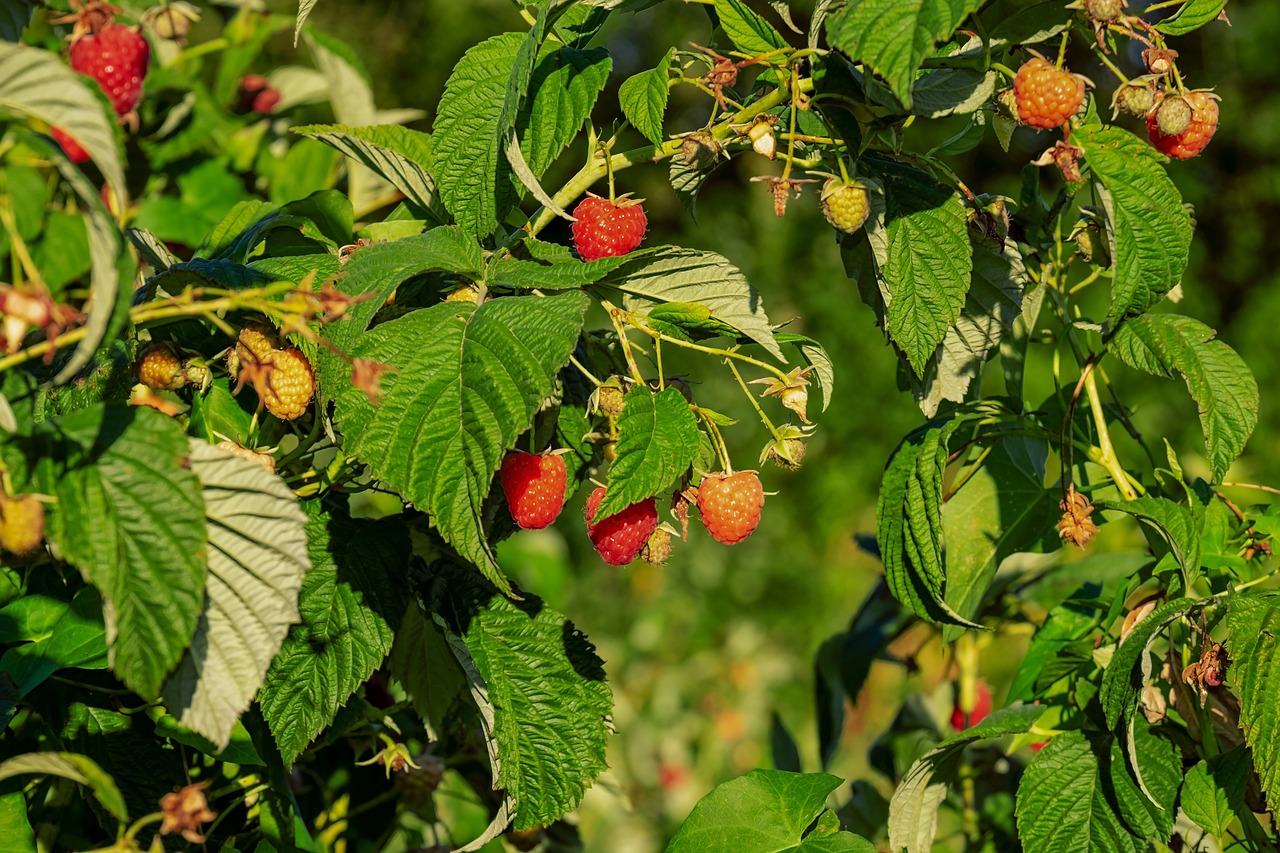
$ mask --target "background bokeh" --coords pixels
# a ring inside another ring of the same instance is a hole
[[[656,850],[712,786],[757,766],[770,766],[774,715],[795,736],[804,768],[818,769],[812,659],[822,640],[843,628],[879,574],[879,562],[855,546],[854,533],[872,531],[880,470],[898,438],[923,420],[912,400],[896,386],[896,360],[841,267],[838,250],[811,191],[779,219],[755,175],[777,172],[779,165],[749,155],[717,173],[701,193],[696,224],[680,207],[667,184],[665,163],[620,174],[620,189],[645,197],[651,229],[647,241],[713,249],[739,265],[763,295],[774,322],[796,316],[795,329],[823,341],[835,364],[837,391],[799,472],[768,469],[763,480],[771,492],[762,526],[749,542],[728,550],[696,529],[665,568],[608,568],[591,552],[575,505],[553,530],[521,535],[502,545],[501,560],[527,586],[578,621],[605,658],[617,705],[609,770],[577,813],[588,850],[624,852]],[[1280,302],[1273,228],[1280,228],[1280,90],[1280,3],[1256,2],[1229,4],[1232,26],[1217,23],[1176,43],[1190,85],[1213,88],[1222,98],[1222,127],[1203,157],[1170,168],[1199,221],[1180,311],[1207,321],[1252,364],[1262,390],[1261,424],[1229,480],[1280,482],[1277,336]],[[451,68],[465,48],[494,33],[525,26],[510,0],[320,0],[311,20],[350,43],[368,68],[380,108],[420,108],[430,114]],[[614,72],[597,112],[615,115],[616,87],[632,73],[654,66],[668,46],[710,39],[709,18],[697,4],[675,3],[613,21],[603,39],[614,57]],[[951,706],[948,686],[877,663],[859,701],[849,709],[843,743],[830,769],[848,777],[873,778],[865,753],[908,691],[922,691],[939,713]],[[1191,474],[1206,471],[1194,405],[1175,383],[1143,379],[1112,366],[1139,425],[1170,438]],[[972,189],[1016,197],[1021,168],[1045,147],[1045,137],[1023,130],[1005,154],[991,136],[955,166]],[[744,427],[728,430],[739,467],[752,465],[762,437],[724,369],[702,361],[695,393],[712,407],[743,417]],[[676,93],[668,116],[670,132],[696,129],[705,119],[706,102]],[[1016,639],[984,651],[984,675],[999,689],[1016,659]],[[923,148],[956,130],[944,124],[909,128],[906,144]],[[1102,65],[1075,66],[1097,82],[1099,103],[1108,105],[1115,80]],[[262,63],[297,61],[288,39],[280,37]],[[576,149],[565,155],[566,175],[586,152]],[[802,26],[812,2],[791,3]],[[1135,55],[1119,60],[1127,73],[1140,73]],[[1138,469],[1142,454],[1122,445]]]

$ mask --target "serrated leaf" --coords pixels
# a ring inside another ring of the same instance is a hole
[[[1136,705],[1137,699],[1150,675],[1149,649],[1166,626],[1189,612],[1195,604],[1190,598],[1181,598],[1163,603],[1135,625],[1122,643],[1120,643],[1104,673],[1100,697],[1107,724],[1112,731],[1121,733]]]
[[[674,302],[701,304],[710,309],[712,317],[732,327],[763,347],[781,361],[785,361],[774,337],[759,294],[736,267],[720,255],[711,252],[663,247],[635,252],[598,283],[622,291],[626,309],[644,314],[657,305]]]
[[[534,69],[530,84],[531,97],[519,119],[517,130],[527,162],[536,176],[541,177],[582,128],[606,82],[612,68],[612,62],[606,50],[599,48],[585,49],[561,48],[543,52]]]
[[[875,215],[867,220],[867,233],[876,255],[878,280],[885,305],[884,326],[917,376],[923,376],[930,357],[959,317],[970,287],[973,264],[965,207],[958,192],[941,184],[925,173],[898,163],[878,160],[872,167],[885,186],[885,209],[883,227]]]
[[[435,181],[430,174],[433,163],[431,136],[396,125],[378,125],[363,127],[348,127],[340,125],[309,125],[292,128],[292,132],[320,141],[372,170],[391,184],[438,223],[447,222],[447,215],[440,201]]]
[[[128,822],[128,815],[123,796],[115,782],[97,763],[85,756],[66,752],[33,752],[16,756],[0,763],[0,782],[18,775],[31,773],[57,776],[69,779],[88,788],[107,811],[124,825]]]
[[[351,695],[383,661],[389,651],[405,610],[405,595],[402,588],[410,554],[409,535],[401,519],[395,517],[371,522],[335,512],[314,515],[306,523],[307,546],[311,567],[302,582],[297,606],[302,622],[291,629],[267,672],[258,700],[286,766],[292,763],[322,730],[330,724]]]
[[[1229,676],[1240,701],[1240,726],[1246,742],[1253,751],[1254,766],[1270,807],[1274,810],[1280,803],[1280,706],[1274,700],[1280,688],[1280,598],[1272,594],[1235,595],[1228,598],[1228,629],[1230,633],[1229,655],[1230,659]]]
[[[666,849],[666,853],[772,853],[777,850],[798,853],[874,853],[875,845],[851,833],[837,831],[840,822],[827,820],[826,800],[843,781],[838,777],[823,773],[802,774],[775,770],[758,769],[718,786],[698,802]]]
[[[208,522],[210,544],[205,604],[191,646],[161,694],[170,713],[180,724],[209,739],[219,750],[227,747],[233,726],[252,701],[289,628],[298,618],[298,591],[310,566],[304,517],[291,490],[282,480],[251,461],[240,459],[195,438],[190,443],[192,469],[200,480]]]
[[[997,75],[994,71],[981,72],[969,69],[943,68],[918,77],[912,87],[913,99],[911,113],[928,118],[939,118],[952,115],[973,113],[989,101],[995,90]]]
[[[696,211],[699,190],[707,179],[723,164],[729,162],[729,153],[725,151],[725,155],[709,168],[702,168],[686,163],[681,155],[670,157],[669,168],[669,180],[677,199],[691,218],[697,222]]]
[[[1218,19],[1228,0],[1189,0],[1175,15],[1157,23],[1155,28],[1165,35],[1182,36]]]
[[[610,468],[608,489],[597,510],[595,518],[607,518],[635,503],[657,495],[692,464],[698,450],[699,434],[696,420],[687,401],[676,388],[667,388],[657,394],[645,387],[636,387],[626,394],[624,409],[618,419],[617,455]]]
[[[750,9],[742,0],[714,0],[714,7],[722,28],[739,51],[753,57],[769,54],[788,47],[787,41],[770,23]]]
[[[467,688],[467,678],[454,657],[439,627],[415,604],[410,604],[396,636],[386,664],[390,675],[403,686],[423,721],[434,730],[436,739],[444,726],[449,709],[460,695],[465,695]]]
[[[1200,529],[1196,518],[1190,509],[1165,498],[1140,497],[1132,500],[1113,502],[1100,502],[1096,505],[1102,509],[1119,511],[1133,516],[1146,524],[1168,544],[1173,555],[1183,570],[1185,581],[1188,587],[1201,575],[1200,554]]]
[[[997,711],[975,726],[949,736],[914,762],[894,792],[890,805],[888,827],[890,848],[909,853],[930,853],[936,832],[938,809],[957,770],[965,747],[980,740],[1027,732],[1046,710],[1039,706],[1021,706]]]
[[[378,326],[360,337],[351,354],[391,365],[397,372],[382,377],[383,399],[376,408],[358,388],[346,387],[338,396],[337,418],[348,440],[347,451],[367,461],[376,476],[426,513],[447,542],[504,588],[508,587],[483,536],[482,507],[504,453],[513,447],[518,436],[528,428],[543,399],[551,393],[554,377],[576,344],[587,303],[585,295],[575,292],[548,297],[513,297],[492,300],[479,307],[469,303],[443,303]]]
[[[660,145],[663,141],[663,121],[670,91],[668,81],[672,53],[668,50],[656,68],[633,75],[622,83],[618,93],[619,103],[624,115],[631,124],[654,145]]]
[[[926,58],[932,55],[937,44],[950,38],[962,21],[982,4],[980,0],[851,0],[845,8],[827,18],[828,42],[885,79],[904,106],[912,107],[911,87],[916,72]]]
[[[299,5],[297,15],[293,42],[296,47],[305,22],[307,18],[316,4],[318,0],[299,0]]]
[[[1121,327],[1111,340],[1110,351],[1131,367],[1170,379],[1181,373],[1199,410],[1200,423],[1206,440],[1213,481],[1220,481],[1231,464],[1241,453],[1258,420],[1259,400],[1257,383],[1247,364],[1231,347],[1216,338],[1216,332],[1198,320],[1173,314],[1149,314],[1131,319]]]
[[[521,601],[513,603],[475,573],[438,562],[431,586],[432,609],[464,668],[470,667],[480,680],[481,713],[493,716],[488,733],[494,758],[494,786],[505,790],[514,806],[517,830],[551,823],[578,805],[585,791],[606,766],[605,750],[612,709],[612,694],[605,681],[603,664],[589,640],[567,619],[527,592]]]
[[[1110,764],[1117,759],[1107,744],[1089,740],[1078,731],[1068,731],[1054,737],[1028,766],[1022,777],[1015,802],[1019,837],[1026,850],[1069,850],[1081,853],[1142,853],[1149,848],[1127,829],[1115,807],[1114,777],[1110,773]]]
[[[1155,734],[1143,714],[1136,714],[1126,736],[1113,751],[1113,759],[1110,765],[1111,781],[1119,806],[1119,814],[1130,831],[1141,838],[1162,841],[1170,837],[1175,816],[1175,802],[1182,779],[1181,758],[1172,742]],[[1119,746],[1125,746],[1128,763],[1120,754]]]
[[[1087,164],[1098,189],[1107,223],[1114,274],[1113,297],[1106,319],[1111,334],[1127,319],[1144,314],[1180,282],[1186,267],[1193,227],[1179,192],[1161,164],[1162,158],[1148,143],[1120,128],[1102,125],[1083,125],[1072,140],[1084,149]]]
[[[1074,11],[1058,0],[995,0],[986,4],[977,17],[987,34],[988,43],[993,49],[1016,44],[1036,44],[1058,35],[1068,26],[1074,15]]]
[[[102,595],[112,668],[124,683],[144,697],[156,697],[165,678],[180,659],[194,631],[203,604],[208,536],[198,478],[181,464],[188,454],[188,441],[179,423],[150,409],[111,405],[88,408],[49,422],[49,458],[60,460],[47,489],[58,499],[49,530],[67,561],[77,566]],[[103,435],[112,435],[111,443],[103,445]]]
[[[1227,793],[1211,775],[1206,761],[1202,760],[1187,771],[1183,784],[1180,802],[1181,808],[1192,821],[1207,832],[1218,838],[1225,837],[1228,827],[1236,817],[1230,805]]]

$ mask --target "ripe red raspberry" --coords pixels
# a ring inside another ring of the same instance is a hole
[[[704,525],[712,537],[723,544],[730,545],[743,541],[755,530],[760,520],[764,497],[763,489],[756,473],[752,471],[742,471],[730,475],[712,474],[704,477],[698,488],[697,505]]]
[[[509,508],[517,525],[524,529],[542,529],[554,522],[563,508],[566,493],[567,469],[562,456],[548,453],[538,455],[516,451],[508,454],[502,463],[500,477]]]
[[[597,487],[588,498],[585,513],[589,537],[594,547],[607,564],[618,566],[627,565],[636,559],[657,527],[658,519],[655,499],[651,498],[632,504],[618,513],[595,522],[591,520],[605,495],[605,487]]]
[[[261,75],[251,74],[241,78],[238,91],[239,103],[238,108],[241,113],[253,112],[265,115],[273,112],[281,99],[281,93],[275,87],[271,86],[267,78]]]
[[[639,246],[643,239],[647,225],[647,220],[642,206],[637,200],[619,199],[617,204],[597,196],[589,195],[572,211],[576,220],[572,225],[572,233],[575,247],[583,261],[592,261],[602,258],[626,255]]]
[[[61,128],[55,126],[50,129],[51,134],[61,147],[72,163],[78,164],[88,161],[90,157],[89,153],[78,143],[76,139]]]
[[[1191,108],[1191,119],[1185,130],[1175,135],[1167,135],[1161,132],[1158,120],[1158,110],[1146,116],[1149,137],[1154,147],[1162,153],[1177,159],[1188,159],[1196,156],[1206,147],[1214,135],[1218,126],[1219,110],[1216,95],[1203,91],[1192,91],[1185,96],[1185,101]]]
[[[150,56],[149,44],[140,32],[122,24],[110,23],[97,32],[84,35],[74,40],[70,49],[70,64],[73,70],[86,75],[97,81],[109,98],[117,115],[124,116],[133,112],[142,97],[143,81],[148,71]]]
[[[978,724],[989,714],[992,708],[992,698],[990,690],[984,682],[979,681],[976,685],[976,694],[974,706],[967,715],[958,701],[954,705],[950,720],[950,724],[953,731],[960,732]]]
[[[1014,79],[1014,91],[1018,115],[1022,123],[1035,128],[1048,129],[1066,124],[1080,107],[1085,95],[1085,87],[1083,79],[1039,57],[1033,57],[1021,66]]]

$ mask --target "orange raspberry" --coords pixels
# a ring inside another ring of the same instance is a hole
[[[1066,124],[1079,109],[1085,96],[1084,80],[1064,69],[1058,68],[1043,58],[1033,57],[1021,66],[1014,79],[1014,91],[1018,115],[1023,124],[1040,129],[1049,129]]]
[[[1190,119],[1184,130],[1180,133],[1169,135],[1162,132],[1159,119],[1160,109],[1147,115],[1147,126],[1149,137],[1154,147],[1162,153],[1177,159],[1187,159],[1197,156],[1209,143],[1217,130],[1219,119],[1218,97],[1206,91],[1194,91],[1186,94],[1184,101],[1191,109]]]

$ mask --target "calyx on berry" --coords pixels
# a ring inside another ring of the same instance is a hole
[[[797,414],[801,421],[806,424],[810,423],[807,417],[808,386],[809,384],[808,375],[813,371],[814,367],[794,368],[786,374],[784,378],[770,377],[752,380],[751,384],[762,384],[766,386],[760,395],[766,397],[775,396],[782,402],[783,406]]]

